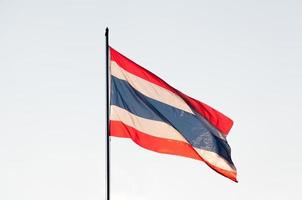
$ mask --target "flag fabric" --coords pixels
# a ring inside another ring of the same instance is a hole
[[[181,156],[203,161],[210,167],[217,172],[230,179],[237,182],[236,175],[236,169],[231,158],[231,150],[226,140],[226,137],[233,124],[233,121],[218,111],[203,103],[186,95],[178,90],[169,85],[164,81],[149,71],[124,56],[110,47],[110,67],[111,81],[110,112],[110,136],[129,138],[142,147],[156,152]]]

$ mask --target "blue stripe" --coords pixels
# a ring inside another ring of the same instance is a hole
[[[221,138],[217,137],[218,133],[217,129],[213,127],[204,119],[198,115],[194,115],[185,111],[179,109],[166,104],[148,97],[144,95],[135,89],[127,82],[117,78],[111,75],[111,105],[115,105],[124,109],[138,116],[149,119],[158,121],[162,121],[172,126],[183,135],[184,138],[194,147],[209,151],[215,152],[226,160],[233,165],[231,158],[231,150],[227,142]]]

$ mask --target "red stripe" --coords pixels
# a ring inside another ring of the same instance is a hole
[[[149,150],[161,153],[181,156],[203,161],[209,166],[217,172],[230,179],[237,182],[236,177],[236,173],[234,172],[224,170],[217,167],[203,160],[201,156],[192,148],[192,146],[187,143],[179,141],[151,136],[147,134],[141,132],[132,127],[128,126],[123,123],[119,121],[115,121],[111,120],[110,123],[110,136],[120,137],[125,138],[131,138],[134,142],[140,146]]]
[[[233,125],[233,121],[229,118],[218,111],[203,103],[184,94],[171,86],[151,72],[142,67],[137,64],[110,47],[111,60],[114,61],[121,67],[125,70],[139,77],[157,85],[166,89],[174,93],[183,98],[186,103],[191,106],[194,110],[206,119],[215,127],[221,132],[225,135],[227,135]]]

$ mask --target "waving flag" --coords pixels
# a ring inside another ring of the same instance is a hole
[[[110,48],[111,93],[110,112],[110,136],[130,138],[136,143],[144,148],[161,153],[176,155],[201,160],[217,172],[236,182],[236,169],[231,158],[231,150],[226,140],[226,137],[233,124],[232,120],[216,110],[207,105],[184,94],[171,86],[155,75],[124,56],[112,48]]]

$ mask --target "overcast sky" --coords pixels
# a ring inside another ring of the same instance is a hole
[[[234,126],[228,137],[233,159],[238,171],[238,184],[220,176],[200,161],[148,151],[125,139],[112,138],[112,200],[144,200],[225,199],[268,200],[301,199],[302,157],[302,133],[301,129],[302,97],[302,1],[222,1],[163,1],[159,0],[145,1],[139,0],[135,1],[49,0],[0,0],[0,200],[84,200],[100,200],[105,198],[105,67],[104,30],[107,25],[110,29],[110,44],[119,51],[156,74],[181,91],[214,107],[234,120]]]

